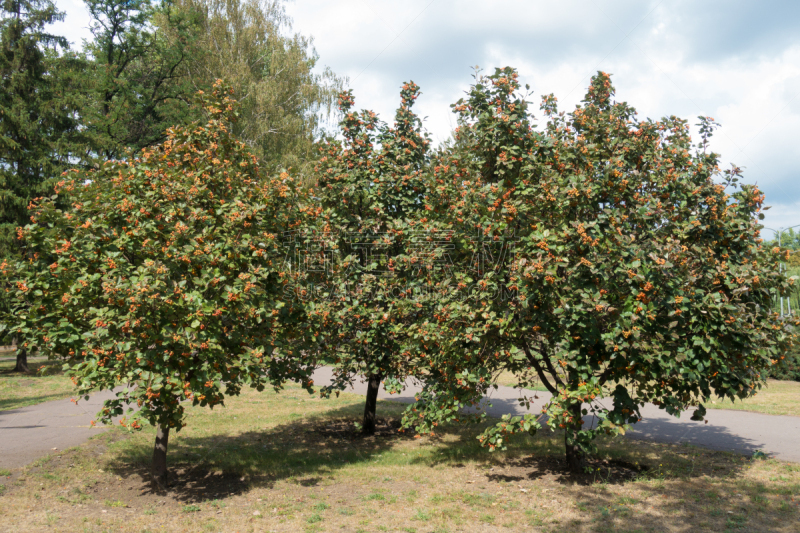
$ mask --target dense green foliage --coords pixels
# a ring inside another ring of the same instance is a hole
[[[321,156],[314,170],[314,180],[318,185],[314,192],[320,207],[305,229],[309,261],[305,266],[316,271],[317,285],[309,296],[310,315],[317,323],[321,361],[335,365],[335,383],[325,391],[342,388],[357,375],[365,376],[372,385],[373,396],[382,380],[398,391],[411,372],[403,345],[404,328],[420,319],[420,314],[407,289],[419,268],[400,268],[394,260],[418,244],[415,230],[424,208],[422,176],[430,142],[421,132],[421,121],[411,110],[420,89],[413,82],[404,84],[401,93],[401,105],[396,114],[394,128],[381,123],[372,111],[353,112],[354,99],[350,93],[341,94],[339,104],[343,117],[340,127],[343,139],[330,142],[320,148]],[[370,433],[374,425],[374,398],[369,395],[364,429]]]
[[[58,48],[66,45],[64,39],[47,33],[44,27],[64,17],[50,0],[5,0],[0,6],[2,17],[0,24],[0,257],[14,252],[16,228],[29,223],[27,207],[31,200],[52,188],[52,179],[65,169],[65,161],[59,145],[64,135],[75,126],[69,115],[70,108],[51,70]]]
[[[170,2],[152,4],[149,0],[85,0],[92,21],[90,26],[93,38],[85,43],[82,53],[74,55],[72,65],[63,67],[71,71],[70,88],[81,96],[80,120],[83,127],[80,135],[73,138],[72,155],[88,166],[96,166],[106,161],[124,157],[127,150],[137,150],[164,140],[167,127],[178,124],[185,124],[199,117],[191,112],[190,103],[195,89],[180,69],[187,60],[199,51],[196,42],[201,31],[195,17],[173,8]],[[169,41],[152,24],[157,19],[180,37]]]
[[[202,105],[209,120],[170,129],[164,143],[143,151],[136,159],[107,162],[96,171],[74,171],[57,184],[57,197],[40,201],[33,207],[33,223],[21,230],[29,260],[2,263],[2,272],[17,304],[4,319],[12,331],[47,354],[62,359],[80,394],[123,386],[114,399],[106,401],[100,419],[105,423],[125,413],[124,423],[138,429],[142,422],[179,430],[184,423],[185,402],[213,407],[245,385],[260,389],[269,384],[279,389],[287,379],[309,386],[310,371],[295,329],[303,314],[295,301],[284,302],[284,288],[298,273],[285,270],[283,259],[290,251],[280,236],[299,221],[304,200],[289,175],[266,176],[259,170],[257,158],[230,135],[230,123],[235,117],[235,103],[228,88],[218,84],[212,95],[204,95]],[[71,206],[62,211],[57,203]]]
[[[454,408],[484,395],[497,372],[508,369],[524,383],[534,374],[554,395],[545,410],[550,428],[565,428],[569,463],[577,469],[597,432],[618,432],[638,420],[641,405],[654,402],[675,416],[694,406],[693,418],[702,419],[710,396],[748,397],[761,385],[764,373],[789,342],[793,331],[780,321],[772,306],[777,295],[787,293],[791,285],[779,271],[779,252],[762,244],[758,220],[763,195],[753,186],[743,185],[737,190],[738,168],[720,174],[716,155],[705,150],[714,124],[701,118],[701,143],[692,145],[686,122],[673,117],[657,121],[637,119],[633,107],[616,101],[608,74],[595,75],[582,105],[569,114],[558,113],[552,95],[543,99],[542,110],[549,119],[543,131],[536,131],[513,69],[504,69],[476,81],[467,98],[453,107],[459,116],[456,149],[443,153],[428,178],[426,205],[436,230],[452,236],[446,252],[454,268],[428,268],[428,276],[440,291],[430,306],[431,317],[421,326],[423,342],[437,373],[407,422],[421,430],[458,416]],[[485,446],[502,447],[506,433],[537,430],[540,422],[533,416],[504,422],[483,436]],[[592,413],[601,421],[597,427],[584,427],[583,415]],[[611,387],[610,404],[593,401]]]
[[[309,39],[299,34],[286,34],[291,27],[281,1],[241,0],[183,0],[153,3],[148,0],[85,0],[93,18],[93,40],[87,44],[76,78],[84,99],[81,115],[86,128],[76,140],[74,150],[84,162],[91,163],[121,157],[127,149],[137,149],[162,141],[167,126],[186,123],[198,118],[189,105],[194,90],[209,88],[215,79],[222,78],[232,85],[240,96],[241,118],[234,126],[234,132],[264,164],[273,169],[301,165],[311,157],[312,146],[319,137],[323,110],[330,112],[336,94],[341,90],[342,82],[327,68],[320,75],[312,72],[318,59]]]

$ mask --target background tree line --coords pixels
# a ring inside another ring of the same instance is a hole
[[[105,161],[123,158],[128,150],[137,151],[165,140],[167,127],[189,123],[200,117],[190,104],[197,90],[208,90],[218,77],[227,80],[238,93],[241,117],[234,132],[267,167],[291,167],[302,172],[315,141],[320,137],[322,119],[330,113],[344,82],[327,68],[320,73],[314,71],[318,58],[310,39],[292,31],[281,0],[172,0],[161,2],[145,0],[85,0],[91,17],[91,37],[80,50],[72,49],[64,37],[50,34],[46,26],[65,17],[50,0],[5,0],[2,4],[3,20],[0,29],[0,214],[2,253],[10,252],[16,227],[28,223],[27,206],[31,199],[51,191],[53,180],[69,167],[95,168]]]
[[[789,228],[781,234],[780,241],[776,234],[770,243],[773,246],[778,246],[789,251],[788,257],[783,266],[789,276],[800,275],[800,232],[796,232],[794,228]],[[774,379],[800,381],[800,349],[796,347],[786,353],[786,355],[779,365],[774,366],[770,371],[770,377]],[[791,294],[784,301],[785,311],[797,312],[800,308],[800,290],[794,286]],[[776,307],[780,309],[780,303],[776,303]]]

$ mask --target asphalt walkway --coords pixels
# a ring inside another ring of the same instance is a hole
[[[92,427],[90,423],[101,409],[104,400],[114,397],[114,393],[109,390],[92,394],[88,400],[82,400],[75,404],[68,399],[51,401],[6,411],[0,411],[0,468],[18,468],[56,451],[79,445],[92,436],[108,429],[102,426]]]
[[[800,462],[800,417],[772,415],[743,411],[707,409],[707,423],[690,420],[691,412],[684,413],[680,418],[673,417],[657,407],[648,404],[640,411],[644,419],[633,426],[632,430],[626,433],[626,437],[668,443],[686,443],[711,449],[736,452],[749,455],[758,450],[781,460]],[[488,402],[483,407],[489,415],[500,418],[503,414],[522,415],[530,413],[537,415],[552,396],[547,392],[524,391],[528,398],[534,397],[529,410],[519,404],[521,390],[500,386],[487,397]],[[407,403],[412,403],[419,388],[412,385],[399,395],[390,395],[381,387],[379,398]],[[331,370],[323,367],[314,374],[315,385],[330,384]],[[357,381],[348,392],[366,394],[366,383]],[[588,425],[593,422],[592,417],[588,415],[585,419]]]
[[[749,455],[758,450],[782,460],[800,462],[800,417],[771,415],[733,410],[708,410],[708,424],[689,420],[690,413],[686,413],[680,418],[673,418],[651,404],[642,409],[644,419],[626,434],[627,438],[641,439],[672,443],[686,443],[711,449],[737,452]],[[91,396],[89,400],[82,400],[75,404],[68,400],[58,400],[7,411],[0,411],[0,468],[12,469],[28,464],[55,451],[78,445],[105,428],[90,426],[105,399],[112,397],[113,392],[105,391]],[[508,387],[500,387],[487,398],[486,412],[491,415],[539,413],[550,397],[550,393],[525,391],[530,398],[535,395],[529,411],[519,404],[520,390]],[[379,398],[411,404],[419,387],[412,385],[399,395],[390,395],[381,388]],[[331,370],[323,367],[314,374],[315,385],[330,384]],[[367,384],[357,381],[349,392],[365,394]],[[591,417],[587,417],[587,423],[592,423]]]

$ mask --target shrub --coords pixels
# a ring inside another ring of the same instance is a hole
[[[229,123],[237,117],[231,90],[218,81],[212,94],[201,95],[200,103],[208,114],[208,122],[170,129],[165,142],[126,161],[110,161],[94,172],[71,171],[57,184],[57,196],[32,205],[32,223],[19,231],[29,260],[1,266],[10,282],[16,310],[5,321],[13,325],[12,332],[52,357],[60,357],[82,396],[94,390],[117,389],[116,397],[106,401],[99,418],[104,423],[125,414],[120,423],[135,430],[148,423],[158,427],[153,460],[154,479],[160,486],[166,483],[166,455],[169,432],[183,427],[187,403],[214,408],[247,384],[260,390],[270,384],[278,389],[289,378],[309,386],[310,365],[299,355],[303,345],[293,333],[300,331],[303,313],[297,301],[283,301],[283,287],[299,274],[286,268],[283,259],[290,251],[279,237],[295,225],[305,204],[302,196],[289,175],[262,177],[255,157],[229,133]]]
[[[368,378],[368,391],[362,428],[366,434],[374,433],[377,394],[382,381],[392,390],[399,390],[411,372],[403,347],[403,329],[421,316],[407,292],[408,279],[416,274],[415,268],[399,269],[393,260],[415,245],[415,225],[423,215],[421,175],[427,160],[429,141],[421,132],[421,121],[411,110],[420,90],[417,85],[409,81],[401,89],[401,105],[396,114],[393,128],[381,123],[373,111],[353,111],[354,99],[351,93],[341,94],[339,104],[343,117],[340,125],[342,140],[332,141],[321,147],[321,157],[315,169],[320,210],[306,227],[310,231],[308,244],[318,255],[312,261],[320,285],[309,302],[309,315],[316,320],[321,359],[334,366],[335,383],[322,392],[329,393],[342,388],[358,375]]]
[[[466,97],[453,107],[460,117],[455,142],[431,165],[425,201],[431,230],[449,234],[448,247],[439,251],[453,260],[451,265],[429,263],[423,283],[441,288],[427,303],[428,318],[413,325],[418,342],[415,351],[429,356],[433,378],[406,416],[405,424],[427,432],[441,421],[463,418],[458,409],[483,397],[498,372],[508,369],[524,381],[534,373],[554,396],[545,409],[551,429],[564,429],[567,461],[571,470],[581,473],[585,456],[599,432],[620,433],[640,419],[640,406],[652,402],[673,415],[694,407],[693,419],[704,419],[704,403],[712,394],[730,398],[751,396],[771,362],[788,345],[793,334],[772,309],[777,294],[787,294],[791,283],[778,271],[779,250],[764,245],[759,235],[763,195],[755,186],[738,185],[739,169],[719,172],[717,155],[706,150],[715,124],[711,119],[700,117],[701,142],[693,145],[687,122],[672,116],[658,121],[638,119],[631,105],[613,100],[614,89],[607,73],[594,76],[582,104],[569,114],[559,113],[553,96],[543,97],[542,110],[548,122],[538,131],[514,70],[507,68],[479,78]],[[502,421],[482,435],[480,442],[492,449],[503,446],[508,435],[540,428],[536,415]],[[600,418],[598,427],[584,427],[583,417],[591,412]],[[610,388],[609,403],[595,401]]]

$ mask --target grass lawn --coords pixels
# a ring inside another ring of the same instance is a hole
[[[503,371],[497,378],[495,382],[499,385],[509,387],[518,388],[519,381],[512,372],[507,371]],[[531,385],[525,388],[528,390],[547,392],[547,388],[535,377]]]
[[[733,402],[729,400],[717,398],[704,406],[709,409],[729,409],[758,412],[767,414],[800,416],[800,382],[788,381],[779,381],[770,379],[763,388],[750,398]],[[510,372],[503,372],[496,381],[499,385],[514,387],[518,382]],[[537,382],[534,386],[527,389],[536,391],[547,391],[544,386]]]
[[[0,353],[0,411],[6,411],[47,401],[68,398],[74,394],[74,387],[70,380],[61,373],[59,363],[51,364],[44,358],[35,357],[27,359],[32,372],[28,374],[12,372],[15,365],[14,352]],[[42,365],[46,365],[46,372],[42,374],[35,372]]]
[[[623,440],[602,442],[591,473],[575,476],[564,475],[562,441],[556,434],[516,439],[510,451],[491,454],[477,447],[475,427],[446,427],[438,436],[415,439],[396,430],[396,421],[403,406],[381,401],[378,413],[383,418],[376,436],[362,439],[353,429],[363,406],[363,397],[345,394],[329,401],[311,397],[298,388],[289,388],[281,394],[248,392],[229,401],[227,409],[190,409],[189,427],[170,439],[169,461],[176,478],[168,494],[152,493],[147,470],[153,444],[153,429],[132,435],[117,427],[77,447],[46,458],[4,479],[0,521],[6,531],[127,531],[419,532],[545,531],[594,532],[704,531],[715,532],[797,532],[800,521],[800,465],[677,446]]]
[[[800,416],[800,382],[788,381],[779,381],[770,379],[764,388],[757,392],[754,397],[734,402],[726,399],[722,400],[718,399],[706,405],[707,408],[752,411],[776,415],[789,415]]]

